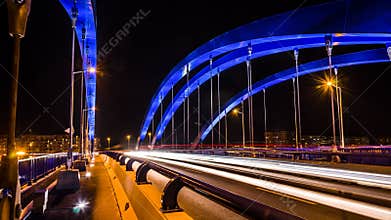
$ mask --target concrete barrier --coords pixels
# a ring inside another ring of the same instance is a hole
[[[132,167],[133,171],[126,171],[125,166],[120,167],[119,163],[111,158],[107,159],[107,161],[110,165],[122,184],[139,219],[165,219],[169,218],[178,219],[184,219],[188,218],[199,219],[219,219],[223,220],[228,219],[246,219],[245,217],[222,205],[187,187],[182,187],[177,196],[178,205],[185,211],[181,212],[161,213],[161,200],[163,191],[170,179],[154,170],[148,170],[146,175],[148,184],[136,185],[136,175],[137,169],[141,167],[141,163],[137,161],[132,162]],[[181,216],[182,212],[186,216]]]
[[[192,219],[187,213],[183,212],[163,213],[160,211],[161,205],[161,196],[162,192],[153,184],[149,184],[137,185],[136,180],[135,174],[138,167],[142,164],[138,162],[133,162],[132,167],[135,171],[125,171],[125,168],[120,166],[119,163],[111,158],[107,158],[105,164],[105,166],[113,171],[123,188],[130,201],[131,205],[134,210],[136,214],[138,219],[144,220],[159,220],[163,219],[172,220],[182,219],[180,220]]]

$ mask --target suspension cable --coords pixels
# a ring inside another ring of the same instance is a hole
[[[264,112],[264,128],[265,144],[266,148],[268,147],[267,132],[267,116],[266,101],[266,91],[267,90],[263,89],[263,96]]]
[[[217,77],[217,81],[218,103],[218,143],[221,144],[221,132],[220,134],[221,130],[220,117],[221,108],[220,97],[220,72],[218,69]]]
[[[294,51],[295,62],[296,70],[296,90],[297,100],[296,98],[297,114],[298,132],[298,147],[301,148],[302,148],[301,141],[302,134],[301,123],[301,112],[300,95],[299,76],[299,65],[298,61],[299,57],[299,51],[300,50],[296,49]]]
[[[326,35],[326,42],[325,42],[327,54],[328,55],[329,71],[329,78],[331,81],[333,77],[332,70],[332,58],[331,60],[332,52],[332,36],[330,35]],[[334,103],[334,88],[331,88],[330,91],[331,110],[332,112],[332,120],[333,138],[333,146],[336,146],[336,131],[335,122]]]
[[[211,126],[213,123],[213,75],[212,71],[213,65],[213,60],[211,55],[209,64],[210,70],[210,122]],[[212,126],[211,137],[211,146],[213,150],[214,144],[214,137],[213,126]]]

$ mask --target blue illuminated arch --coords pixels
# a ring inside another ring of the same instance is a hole
[[[162,101],[171,89],[172,85],[176,85],[186,74],[185,67],[188,66],[193,69],[209,60],[211,56],[215,57],[225,53],[245,47],[250,43],[254,46],[261,43],[274,42],[278,44],[281,39],[287,36],[294,36],[300,39],[304,34],[315,33],[332,33],[366,33],[369,29],[371,33],[390,33],[391,27],[391,13],[389,13],[391,6],[387,0],[381,0],[369,5],[367,1],[361,0],[357,0],[347,5],[342,1],[337,1],[330,3],[300,9],[294,12],[290,12],[284,13],[271,17],[259,20],[225,33],[213,39],[195,50],[171,70],[160,86],[152,99],[141,128],[140,136],[140,140],[144,140],[154,115]],[[389,35],[385,34],[384,37],[388,38],[383,43],[390,41]],[[365,38],[365,34],[361,37]]]
[[[248,57],[247,48],[241,48],[219,59],[214,62],[214,67],[211,75],[209,67],[206,67],[199,71],[195,76],[190,79],[188,88],[186,84],[176,95],[172,104],[169,104],[163,116],[163,120],[158,126],[153,141],[154,142],[162,137],[163,133],[171,118],[171,113],[175,113],[182,104],[187,96],[197,89],[198,85],[201,85],[220,72],[246,61]],[[288,40],[284,40],[277,42],[271,42],[259,44],[252,47],[253,52],[250,59],[254,59],[272,54],[288,51],[291,51],[296,48],[299,49],[318,47],[324,46],[324,34],[314,34],[309,36],[305,35],[294,37],[287,37]],[[334,45],[371,44],[384,44],[391,40],[391,34],[333,34],[334,41]]]
[[[370,50],[336,56],[333,57],[333,68],[336,67],[340,68],[349,66],[365,64],[386,62],[390,62],[390,59],[385,48]],[[232,98],[222,107],[220,115],[217,112],[214,116],[213,123],[209,123],[204,126],[201,131],[201,134],[195,139],[194,144],[198,144],[200,140],[203,141],[207,136],[215,125],[223,118],[234,108],[250,96],[246,88]],[[253,84],[253,91],[251,95],[257,94],[263,90],[272,86],[293,78],[296,76],[296,71],[295,67],[280,72],[272,75],[264,79]],[[319,60],[300,65],[299,68],[299,76],[321,71],[329,68],[328,63],[328,58]]]
[[[82,37],[82,29],[85,28],[86,32],[85,45],[85,57],[83,57],[83,69],[87,69],[89,67],[94,67],[96,70],[97,60],[97,53],[96,32],[95,5],[95,0],[77,0],[76,4],[78,11],[78,15],[76,25],[76,34],[80,47],[80,52],[84,51],[83,50]],[[96,92],[96,72],[85,72],[86,101],[88,109],[88,134],[89,140],[93,141],[95,132],[95,114]],[[62,5],[66,11],[69,17],[72,19],[72,14],[73,0],[59,0]],[[71,27],[68,28],[71,30]]]

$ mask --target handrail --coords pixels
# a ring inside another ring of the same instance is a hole
[[[54,153],[56,154],[51,154],[34,157],[23,159],[18,160],[19,174],[19,180],[21,186],[28,184],[30,184],[40,178],[48,174],[53,171],[58,167],[66,163],[67,153]],[[73,159],[75,159],[80,155],[77,153],[73,153]]]

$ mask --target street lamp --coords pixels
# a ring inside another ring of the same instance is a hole
[[[152,136],[151,132],[148,132],[149,142],[149,146],[151,143],[151,134]]]
[[[326,84],[326,86],[332,90],[335,89],[336,91],[336,99],[338,115],[338,119],[340,138],[340,147],[343,148],[344,148],[344,136],[343,121],[342,102],[342,90],[340,86],[338,86],[338,84],[337,80],[331,81],[332,80],[328,80],[325,84]],[[337,70],[335,67],[334,72],[335,70],[335,75],[337,75]],[[334,111],[332,112],[333,116],[335,114]],[[334,137],[333,137],[334,139],[336,138]]]
[[[109,137],[107,137],[107,141],[109,150],[110,150],[110,144],[111,138]]]
[[[72,26],[73,30],[72,54],[72,58],[71,71],[72,71],[71,78],[71,87],[70,120],[70,146],[68,150],[68,164],[67,162],[68,167],[70,167],[72,158],[73,136],[73,126],[74,104],[74,79],[75,75],[80,74],[81,74],[81,84],[80,88],[81,90],[80,94],[81,106],[80,105],[81,113],[80,111],[81,117],[81,122],[80,127],[81,139],[80,150],[82,155],[84,154],[83,153],[81,149],[83,148],[83,140],[82,131],[84,127],[84,113],[83,109],[84,105],[84,98],[83,100],[84,94],[84,74],[85,72],[90,73],[95,73],[96,71],[95,67],[91,66],[84,70],[78,71],[74,71],[74,56],[75,26],[76,18],[75,19],[74,17]],[[76,15],[77,17],[77,11],[78,10],[74,9],[72,10],[76,10]]]
[[[233,111],[234,116],[235,115],[239,115],[240,113],[241,117],[241,121],[242,133],[242,144],[244,148],[245,144],[245,130],[244,117],[244,113],[242,112],[237,108],[233,109]],[[241,108],[244,109],[244,104],[242,100],[241,104]]]
[[[12,67],[11,74],[12,79],[10,85],[9,101],[10,101],[8,116],[8,128],[7,149],[5,161],[2,161],[1,168],[2,171],[0,180],[0,184],[2,188],[2,195],[0,199],[0,207],[1,219],[14,219],[19,218],[19,214],[21,211],[20,197],[21,197],[20,188],[18,163],[16,155],[15,136],[16,124],[18,88],[19,77],[20,43],[25,34],[26,30],[28,16],[30,12],[31,0],[15,1],[7,0],[9,31],[10,36],[14,38],[13,47]]]
[[[129,151],[130,148],[130,141],[131,135],[128,135],[126,136],[127,140],[127,145]]]

